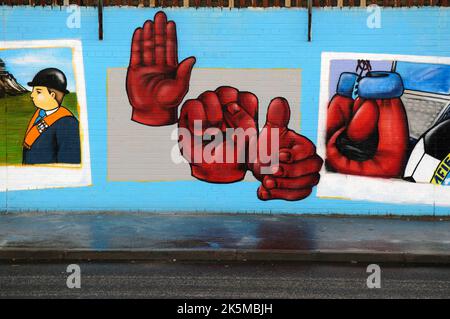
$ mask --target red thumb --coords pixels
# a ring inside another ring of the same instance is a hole
[[[185,85],[187,85],[189,82],[192,70],[193,67],[196,61],[196,57],[189,57],[182,61],[179,65],[177,71],[176,77],[176,81]]]
[[[290,118],[290,109],[288,101],[285,98],[279,97],[273,99],[270,103],[267,111],[266,122],[266,126],[278,128],[287,128]]]

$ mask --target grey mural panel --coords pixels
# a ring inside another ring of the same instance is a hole
[[[132,109],[129,103],[125,89],[126,73],[126,68],[108,69],[108,146],[108,181],[172,181],[195,180],[191,175],[189,165],[181,160],[177,144],[177,125],[154,127],[147,126],[131,121],[131,115]],[[249,91],[255,94],[259,100],[259,128],[264,126],[267,107],[272,99],[279,96],[285,97],[289,101],[291,108],[291,114],[290,127],[298,131],[300,127],[301,70],[297,69],[194,69],[192,76],[189,92],[185,99],[192,99],[197,97],[206,90],[213,90],[220,86],[233,86],[242,91]],[[246,180],[253,180],[251,173],[247,173]],[[178,163],[174,162],[174,158],[180,159]]]

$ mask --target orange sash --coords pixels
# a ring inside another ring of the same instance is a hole
[[[40,136],[43,132],[61,118],[74,115],[66,108],[61,106],[57,111],[45,117],[41,120],[38,123],[34,124],[39,114],[39,110],[38,108],[29,123],[23,144],[25,148],[30,149],[34,143]]]

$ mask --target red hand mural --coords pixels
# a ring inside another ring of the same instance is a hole
[[[188,91],[191,73],[196,57],[189,57],[178,64],[176,25],[172,20],[168,22],[165,13],[159,12],[155,15],[154,22],[148,19],[142,28],[137,28],[133,35],[131,47],[130,63],[128,68],[126,84],[128,98],[133,108],[132,120],[146,125],[157,126],[168,125],[176,123],[178,119],[178,107]]]
[[[238,181],[243,179],[247,170],[247,149],[252,137],[256,139],[257,131],[258,98],[250,92],[241,92],[231,87],[220,87],[213,91],[207,91],[203,93],[196,99],[186,101],[182,106],[179,123],[180,145],[181,152],[191,165],[192,176],[204,181],[215,183],[229,183]],[[238,129],[239,127],[249,133],[248,137],[239,142],[234,138],[227,138],[226,129]],[[185,129],[189,136],[183,136],[181,129]],[[196,122],[201,125],[201,129],[195,129]],[[214,135],[213,139],[208,137]]]
[[[279,163],[275,168],[272,174],[263,174],[262,168],[270,166],[261,162],[261,155],[259,152],[256,162],[249,165],[255,177],[263,183],[257,191],[258,197],[262,200],[281,199],[293,201],[304,199],[310,195],[314,186],[318,184],[320,176],[319,171],[324,161],[316,154],[316,149],[314,145],[310,140],[303,136],[298,134],[287,127],[290,119],[290,108],[286,99],[279,97],[272,100],[268,108],[267,114],[266,123],[259,136],[258,143],[258,148],[267,147],[268,150],[267,155],[271,155],[273,151],[278,152]],[[271,138],[273,138],[274,128],[278,129],[279,141],[279,148],[275,150],[271,150]]]

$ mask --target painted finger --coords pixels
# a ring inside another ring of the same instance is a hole
[[[290,109],[288,101],[285,98],[279,97],[273,99],[270,103],[268,107],[266,118],[266,126],[270,127],[283,129],[287,128],[290,118]]]
[[[284,135],[283,139],[287,138],[291,140],[287,142],[287,146],[292,146],[289,148],[281,148],[279,158],[281,162],[287,163],[291,163],[303,160],[308,158],[312,156],[316,153],[316,148],[314,144],[310,140],[303,136],[299,135],[293,131],[289,131],[288,133]]]
[[[257,124],[258,114],[258,99],[255,94],[254,94],[250,92],[239,92],[238,97],[238,103],[241,107],[245,109],[245,110],[249,115],[255,119],[255,120]]]
[[[311,157],[304,160],[292,163],[281,163],[276,167],[274,167],[273,171],[273,176],[278,177],[289,177],[287,178],[299,177],[312,174],[319,172],[322,165],[323,161],[317,154]]]
[[[258,189],[257,194],[259,199],[264,200],[282,199],[283,200],[294,201],[301,200],[309,196],[312,192],[312,188],[298,189],[295,190],[291,189],[275,189],[269,190],[265,188],[262,184]]]
[[[251,115],[246,112],[247,111],[235,102],[231,102],[226,105],[224,109],[224,118],[229,127],[237,129],[238,128],[243,128],[245,134],[252,134],[247,138],[250,138],[257,135],[255,119]],[[254,129],[251,131],[245,131],[248,129]]]
[[[270,190],[275,189],[300,189],[309,188],[317,185],[320,179],[320,174],[315,173],[308,175],[299,177],[291,178],[282,178],[266,175],[263,180],[263,185],[266,189]]]
[[[166,44],[166,61],[167,65],[172,67],[176,67],[178,63],[177,48],[177,41],[176,26],[175,22],[171,21],[170,20],[167,24],[166,31],[166,37],[167,35]]]
[[[219,99],[216,93],[212,91],[207,91],[203,93],[197,98],[203,103],[205,109],[207,120],[209,121],[210,125],[216,127],[220,129],[222,127],[223,117],[222,107],[220,103]]]
[[[141,44],[142,32],[142,28],[137,28],[134,32],[133,34],[131,47],[130,60],[130,66],[137,66],[141,64]]]
[[[167,18],[164,12],[159,11],[155,16],[154,30],[155,34],[155,63],[158,65],[166,65],[166,32]]]
[[[148,66],[149,65],[153,65],[154,63],[154,51],[155,47],[154,36],[154,26],[152,21],[149,20],[145,22],[143,30],[142,41],[142,55],[143,63]]]
[[[181,109],[179,120],[179,127],[187,128],[191,133],[197,136],[202,136],[204,131],[208,127],[207,122],[208,124],[206,113],[203,105],[201,101],[197,100],[187,100],[183,105]]]
[[[228,104],[228,103],[235,102],[238,100],[238,95],[239,91],[235,88],[228,86],[223,86],[219,87],[215,90],[218,96],[222,106],[224,106]]]

